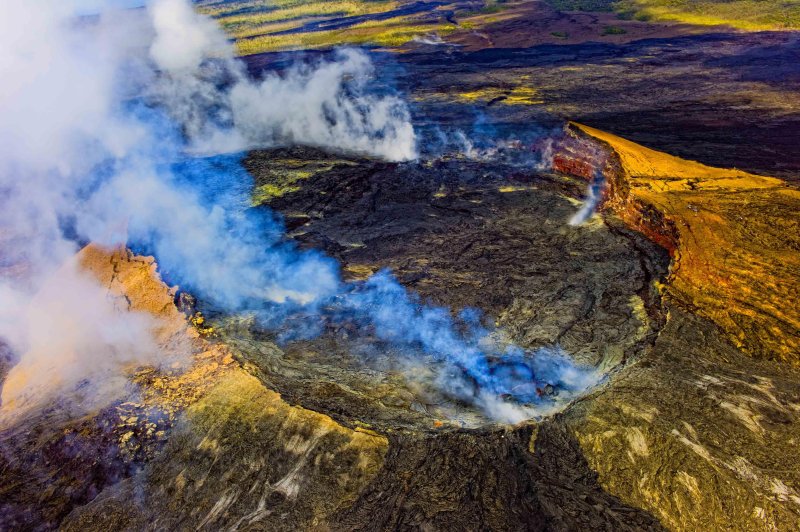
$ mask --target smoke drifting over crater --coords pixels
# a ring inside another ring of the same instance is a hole
[[[155,255],[163,273],[206,300],[229,311],[258,308],[267,323],[280,324],[280,317],[299,307],[312,319],[331,305],[373,328],[386,341],[418,349],[463,372],[480,390],[467,399],[502,419],[516,421],[530,414],[526,411],[509,413],[497,395],[516,395],[515,384],[491,367],[483,348],[488,332],[459,333],[447,310],[426,308],[387,274],[356,287],[341,282],[336,262],[316,252],[301,252],[283,240],[282,226],[268,215],[252,213],[241,204],[248,191],[224,189],[242,169],[235,153],[256,146],[306,144],[400,161],[416,158],[415,134],[404,102],[396,96],[372,91],[370,59],[360,51],[341,51],[331,60],[300,64],[257,81],[249,78],[215,23],[196,14],[186,0],[155,0],[146,9],[121,11],[98,3],[53,1],[9,5],[0,24],[0,76],[0,246],[0,336],[23,360],[9,375],[2,397],[4,410],[66,390],[83,379],[119,377],[130,364],[158,364],[160,358],[147,317],[134,313],[120,313],[96,296],[104,290],[68,264],[82,242],[92,241],[107,246],[128,245]],[[581,391],[592,379],[559,353],[538,353],[539,379],[560,383],[566,391]],[[214,176],[216,198],[192,185],[196,175]],[[60,376],[42,381],[30,378],[33,367],[37,376]],[[502,347],[503,352],[523,356],[519,349]]]
[[[404,161],[416,158],[415,135],[405,103],[393,95],[373,95],[368,84],[373,77],[373,66],[366,54],[353,50],[340,50],[332,60],[308,64],[298,63],[282,75],[269,73],[259,81],[249,80],[242,63],[234,58],[223,34],[211,20],[195,13],[185,0],[161,0],[153,3],[150,9],[155,35],[149,52],[161,74],[142,91],[161,105],[189,138],[188,148],[204,154],[239,151],[255,146],[305,144],[365,154],[395,161]]]

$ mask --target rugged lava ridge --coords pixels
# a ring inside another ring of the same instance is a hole
[[[666,290],[668,294],[721,326],[737,346],[754,356],[800,365],[800,297],[800,192],[779,179],[756,175],[733,169],[714,168],[649,149],[611,134],[573,122],[567,130],[572,136],[594,139],[609,153],[602,171],[608,183],[604,204],[630,225],[669,250],[673,260]],[[583,169],[599,162],[596,154],[572,151],[555,156],[558,168],[574,175],[584,175]]]

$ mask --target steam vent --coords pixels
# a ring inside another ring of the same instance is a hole
[[[216,530],[279,531],[453,531],[800,530],[800,4],[793,0],[100,0],[96,2],[9,2],[0,21],[0,531]]]

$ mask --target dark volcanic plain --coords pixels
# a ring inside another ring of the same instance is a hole
[[[795,32],[731,33],[720,32],[665,38],[648,39],[618,44],[600,42],[560,45],[539,45],[528,48],[490,49],[467,52],[405,54],[400,60],[408,66],[410,91],[421,99],[441,93],[462,92],[489,86],[508,90],[521,85],[533,88],[540,103],[533,105],[503,105],[503,99],[480,102],[493,123],[524,124],[528,122],[548,123],[549,115],[580,122],[670,154],[711,165],[797,180],[800,176],[800,71],[800,39]],[[441,118],[422,107],[420,116]]]

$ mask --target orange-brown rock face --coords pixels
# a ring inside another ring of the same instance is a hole
[[[778,179],[750,174],[742,171],[714,168],[661,153],[587,126],[572,123],[570,133],[578,137],[595,139],[608,148],[609,156],[603,171],[608,183],[604,206],[613,210],[626,222],[669,250],[673,258],[667,293],[718,324],[738,346],[755,356],[800,364],[800,309],[796,303],[800,294],[800,192]],[[591,163],[594,155],[561,154],[569,162],[559,165],[567,170]]]
[[[122,393],[126,378],[143,367],[160,366],[177,370],[191,365],[194,354],[208,350],[197,339],[198,335],[173,303],[173,292],[161,281],[152,258],[135,256],[124,248],[112,250],[89,244],[43,282],[38,291],[20,312],[24,316],[19,325],[27,339],[27,349],[3,382],[2,399],[5,416],[23,415],[25,411],[51,399],[82,388],[77,384],[87,378],[97,384],[82,402],[101,403]]]
[[[161,340],[165,340],[171,335],[183,332],[196,336],[195,332],[187,328],[185,316],[174,306],[174,290],[165,285],[157,272],[157,266],[153,257],[137,256],[125,248],[121,247],[111,250],[90,243],[78,253],[77,259],[82,269],[92,274],[102,285],[107,287],[110,295],[125,301],[125,310],[148,313],[157,318],[157,333]]]

